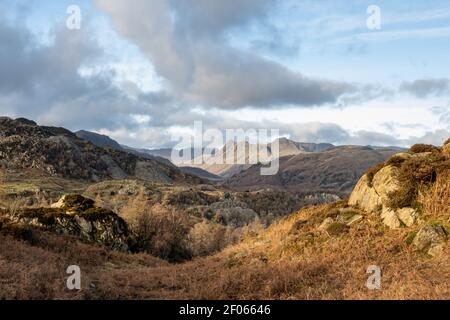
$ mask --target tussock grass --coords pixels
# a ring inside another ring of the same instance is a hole
[[[390,195],[389,207],[395,209],[410,206],[414,206],[417,201],[420,188],[429,187],[435,184],[438,177],[445,175],[446,171],[450,170],[450,158],[447,156],[439,152],[434,152],[425,156],[417,156],[406,159],[397,169],[397,177],[401,186],[398,190]]]
[[[423,212],[424,216],[429,218],[436,219],[442,219],[450,221],[450,169],[438,176],[436,182],[432,186],[427,188],[426,186],[422,187],[422,190],[419,194],[419,200],[422,205]]]

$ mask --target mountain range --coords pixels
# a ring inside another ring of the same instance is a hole
[[[98,147],[109,148],[133,154],[143,158],[154,160],[172,167],[176,166],[171,161],[171,157],[172,149],[160,149],[152,150],[141,148],[135,148],[120,144],[108,136],[88,131],[82,130],[76,132],[77,137],[90,142]],[[209,181],[221,181],[222,178],[200,168],[189,167],[180,167],[177,169],[186,174],[190,174]]]
[[[384,161],[402,149],[394,147],[335,146],[331,144],[300,143],[284,138],[278,139],[280,162],[280,168],[277,174],[272,176],[260,176],[261,164],[244,164],[249,162],[248,151],[252,146],[247,142],[229,142],[218,151],[218,155],[226,157],[230,149],[235,151],[235,164],[219,164],[183,165],[178,167],[167,159],[169,155],[168,149],[152,150],[132,148],[121,144],[107,136],[87,131],[79,131],[75,133],[63,128],[40,126],[31,120],[23,119],[12,119],[4,117],[0,119],[0,169],[12,171],[33,169],[46,175],[79,180],[98,181],[116,179],[136,178],[149,181],[167,183],[200,183],[204,181],[218,183],[224,187],[242,191],[270,188],[295,192],[325,192],[337,194],[348,194],[355,185],[359,177],[369,168]],[[258,146],[258,155],[264,160],[273,159],[273,143]],[[245,148],[246,152],[241,160],[236,154],[239,147]],[[192,150],[183,150],[183,152],[192,152]]]
[[[253,145],[246,141],[238,142],[234,141],[230,141],[210,156],[206,155],[200,160],[194,159],[192,165],[190,162],[189,166],[196,167],[202,169],[226,179],[245,171],[252,166],[249,155],[251,150],[256,150],[257,156],[259,162],[267,162],[275,158],[279,158],[287,156],[291,156],[303,153],[319,152],[335,147],[331,144],[325,143],[315,144],[317,143],[306,143],[296,142],[286,138],[280,138],[268,144]],[[213,158],[223,160],[221,164],[211,161]],[[245,153],[239,155],[239,150],[245,150]],[[233,158],[233,164],[225,160]]]

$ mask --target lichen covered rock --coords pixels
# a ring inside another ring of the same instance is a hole
[[[349,205],[357,207],[369,213],[378,212],[382,206],[381,199],[377,193],[374,188],[369,186],[369,180],[366,174],[359,181],[353,191],[350,197],[349,201]]]
[[[441,149],[430,145],[415,145],[407,152],[400,153],[393,156],[385,163],[377,166],[369,170],[360,180],[350,196],[349,205],[360,209],[367,213],[372,213],[379,214],[384,224],[394,229],[405,226],[410,227],[414,225],[418,219],[422,206],[419,193],[431,187],[436,180],[438,176],[443,175],[450,169],[450,157],[446,150],[450,144],[446,143]]]
[[[389,202],[391,194],[397,191],[401,188],[401,184],[398,179],[398,169],[391,165],[389,165],[384,167],[374,176],[372,184],[374,190],[379,197],[381,202],[383,206],[387,206]]]
[[[94,206],[94,201],[83,197],[79,195],[68,195],[63,197],[55,204],[50,208],[29,208],[20,210],[11,216],[10,220],[14,223],[31,226],[60,234],[66,234],[76,236],[82,240],[89,243],[94,243],[106,246],[116,250],[127,251],[130,237],[129,231],[126,222],[112,211]]]

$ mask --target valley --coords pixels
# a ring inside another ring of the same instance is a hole
[[[417,145],[408,150],[361,146],[326,146],[299,144],[283,141],[294,154],[281,157],[279,174],[267,177],[260,176],[257,164],[227,178],[207,179],[194,170],[187,172],[164,159],[128,151],[108,137],[106,142],[85,140],[65,129],[39,126],[30,120],[1,118],[0,126],[0,299],[418,299],[450,298],[450,267],[448,237],[450,225],[450,141],[440,147]],[[82,290],[73,293],[64,287],[65,269],[70,265],[80,266],[82,273]],[[380,266],[383,271],[383,291],[366,290],[367,268],[372,265]],[[301,146],[304,150],[293,152],[291,148]]]

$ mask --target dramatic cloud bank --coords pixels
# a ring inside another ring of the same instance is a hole
[[[437,72],[435,77],[402,78],[394,85],[380,81],[355,82],[349,74],[375,74],[374,70],[353,68],[350,55],[364,56],[368,49],[356,53],[347,50],[338,56],[327,57],[325,51],[307,55],[308,47],[300,45],[301,39],[291,36],[297,31],[289,27],[297,21],[286,13],[286,2],[266,0],[237,0],[221,1],[199,0],[87,0],[91,6],[80,30],[68,30],[65,25],[66,12],[61,10],[61,18],[47,26],[49,40],[45,41],[24,22],[34,10],[43,15],[50,9],[37,2],[28,8],[28,2],[20,1],[20,8],[27,8],[18,19],[13,15],[18,6],[0,5],[0,114],[15,117],[29,117],[43,124],[64,126],[73,130],[84,129],[106,133],[123,143],[138,147],[172,146],[171,133],[189,130],[195,121],[204,121],[205,127],[224,128],[279,128],[282,135],[301,141],[372,145],[408,145],[420,141],[438,144],[449,137],[450,123],[450,76]],[[302,17],[303,36],[310,41],[311,35],[319,35],[314,44],[343,32],[355,32],[363,23],[357,19],[337,16],[316,18]],[[385,118],[362,130],[348,106],[363,108],[380,103],[380,110],[399,110],[412,103],[427,115],[426,123],[421,123],[423,117],[408,113],[388,112]],[[136,52],[137,70],[140,62],[151,66],[160,84],[148,86],[155,89],[144,89],[141,82],[149,78],[132,73],[130,64],[120,50]],[[284,110],[323,111],[323,115],[283,119],[270,117],[258,118],[260,111],[280,112]],[[354,122],[333,122],[334,109],[347,112]],[[120,70],[114,66],[111,55],[122,58]],[[302,3],[302,8],[307,14],[319,10],[313,5],[307,7]],[[281,14],[286,24],[284,28],[273,16]],[[386,66],[386,79],[396,78]],[[246,118],[237,115],[243,110],[251,110]],[[255,30],[260,33],[258,38],[247,36]],[[314,64],[302,63],[306,57]],[[325,6],[336,7],[329,2],[324,2]],[[344,69],[339,63],[347,61]],[[113,50],[110,44],[119,43]],[[31,20],[34,25],[43,23]],[[294,46],[286,45],[298,41]],[[287,8],[294,10],[296,5]]]
[[[276,1],[260,0],[201,1],[191,0],[181,1],[159,0],[154,1],[136,0],[131,7],[129,1],[119,0],[96,0],[95,2],[100,9],[110,14],[119,33],[130,39],[142,49],[154,63],[156,71],[169,82],[177,97],[186,101],[213,107],[238,108],[247,106],[262,107],[274,107],[289,104],[300,106],[310,106],[336,102],[340,96],[355,89],[352,85],[341,82],[309,78],[301,74],[294,72],[279,64],[252,53],[232,47],[226,39],[227,31],[246,24],[260,22],[265,19],[267,11],[274,8]]]

